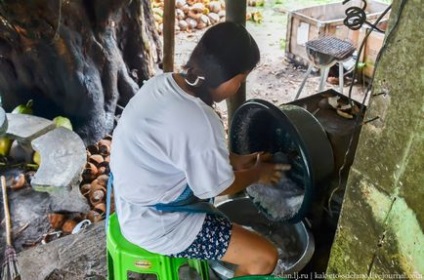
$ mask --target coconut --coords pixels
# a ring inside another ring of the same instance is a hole
[[[197,20],[191,18],[187,18],[186,21],[189,27],[189,29],[194,29],[196,28],[198,23]]]
[[[192,9],[190,9],[187,14],[188,17],[193,19],[197,21],[199,20],[202,15],[202,13],[196,10]]]
[[[176,18],[178,20],[183,20],[185,18],[185,14],[183,10],[177,8],[175,12]]]
[[[73,127],[71,121],[67,118],[62,116],[58,116],[54,118],[53,121],[55,123],[56,127],[63,127],[68,129],[72,131],[73,129]]]
[[[176,8],[182,8],[185,4],[186,6],[186,1],[184,0],[176,0],[175,3]]]
[[[155,22],[159,23],[159,24],[163,22],[163,17],[157,14],[154,14],[154,18]]]
[[[218,14],[216,13],[212,13],[212,12],[207,15],[208,16],[211,23],[211,24],[215,24],[219,22],[220,18]]]
[[[203,15],[200,17],[200,21],[201,21],[207,25],[205,26],[209,26],[211,23],[209,17],[207,15]]]
[[[221,10],[221,5],[220,1],[211,1],[209,4],[209,8],[210,12],[217,13],[219,13],[222,9]]]
[[[187,21],[183,20],[180,20],[178,23],[178,25],[181,31],[186,31],[189,27],[189,23],[188,25]]]
[[[203,13],[203,12],[205,9],[205,5],[202,3],[196,3],[192,5],[191,10],[201,13]]]
[[[200,20],[199,20],[196,27],[198,29],[204,29],[207,25],[207,24]]]

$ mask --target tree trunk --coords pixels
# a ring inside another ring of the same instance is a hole
[[[94,143],[112,130],[117,109],[126,105],[128,101],[136,92],[144,80],[152,76],[156,65],[162,57],[161,44],[154,23],[149,0],[2,0],[0,5],[0,90],[4,109],[8,112],[18,105],[33,99],[34,103],[33,107],[35,115],[51,119],[58,115],[69,117],[75,130],[88,145]]]

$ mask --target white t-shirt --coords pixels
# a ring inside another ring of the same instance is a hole
[[[189,95],[179,87],[170,73],[165,73],[148,80],[126,106],[113,134],[110,165],[114,178],[114,193],[116,211],[123,235],[130,241],[150,251],[165,254],[171,254],[183,251],[192,243],[202,226],[206,214],[199,214],[182,212],[166,213],[148,206],[174,201],[183,191],[188,184],[196,196],[202,199],[215,197],[230,186],[234,180],[234,174],[229,161],[229,153],[222,122],[212,108],[196,97]]]

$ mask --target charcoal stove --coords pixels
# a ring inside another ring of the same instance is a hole
[[[338,38],[329,36],[306,42],[306,50],[309,62],[308,68],[304,78],[297,92],[295,99],[298,99],[308,78],[314,67],[319,67],[321,78],[319,88],[319,92],[323,91],[330,67],[339,62],[342,62],[349,58],[355,52],[355,48],[352,43],[342,40]],[[342,63],[339,63],[339,92],[343,94],[343,84],[344,68]]]

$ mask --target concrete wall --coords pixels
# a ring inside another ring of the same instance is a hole
[[[328,280],[345,276],[355,279],[366,277],[373,279],[398,279],[405,276],[411,279],[424,279],[424,56],[424,0],[394,0],[389,25],[380,61],[377,67],[372,94],[385,93],[371,98],[366,119],[380,116],[379,120],[367,124],[362,128],[354,163],[350,172],[341,215],[326,275]]]

